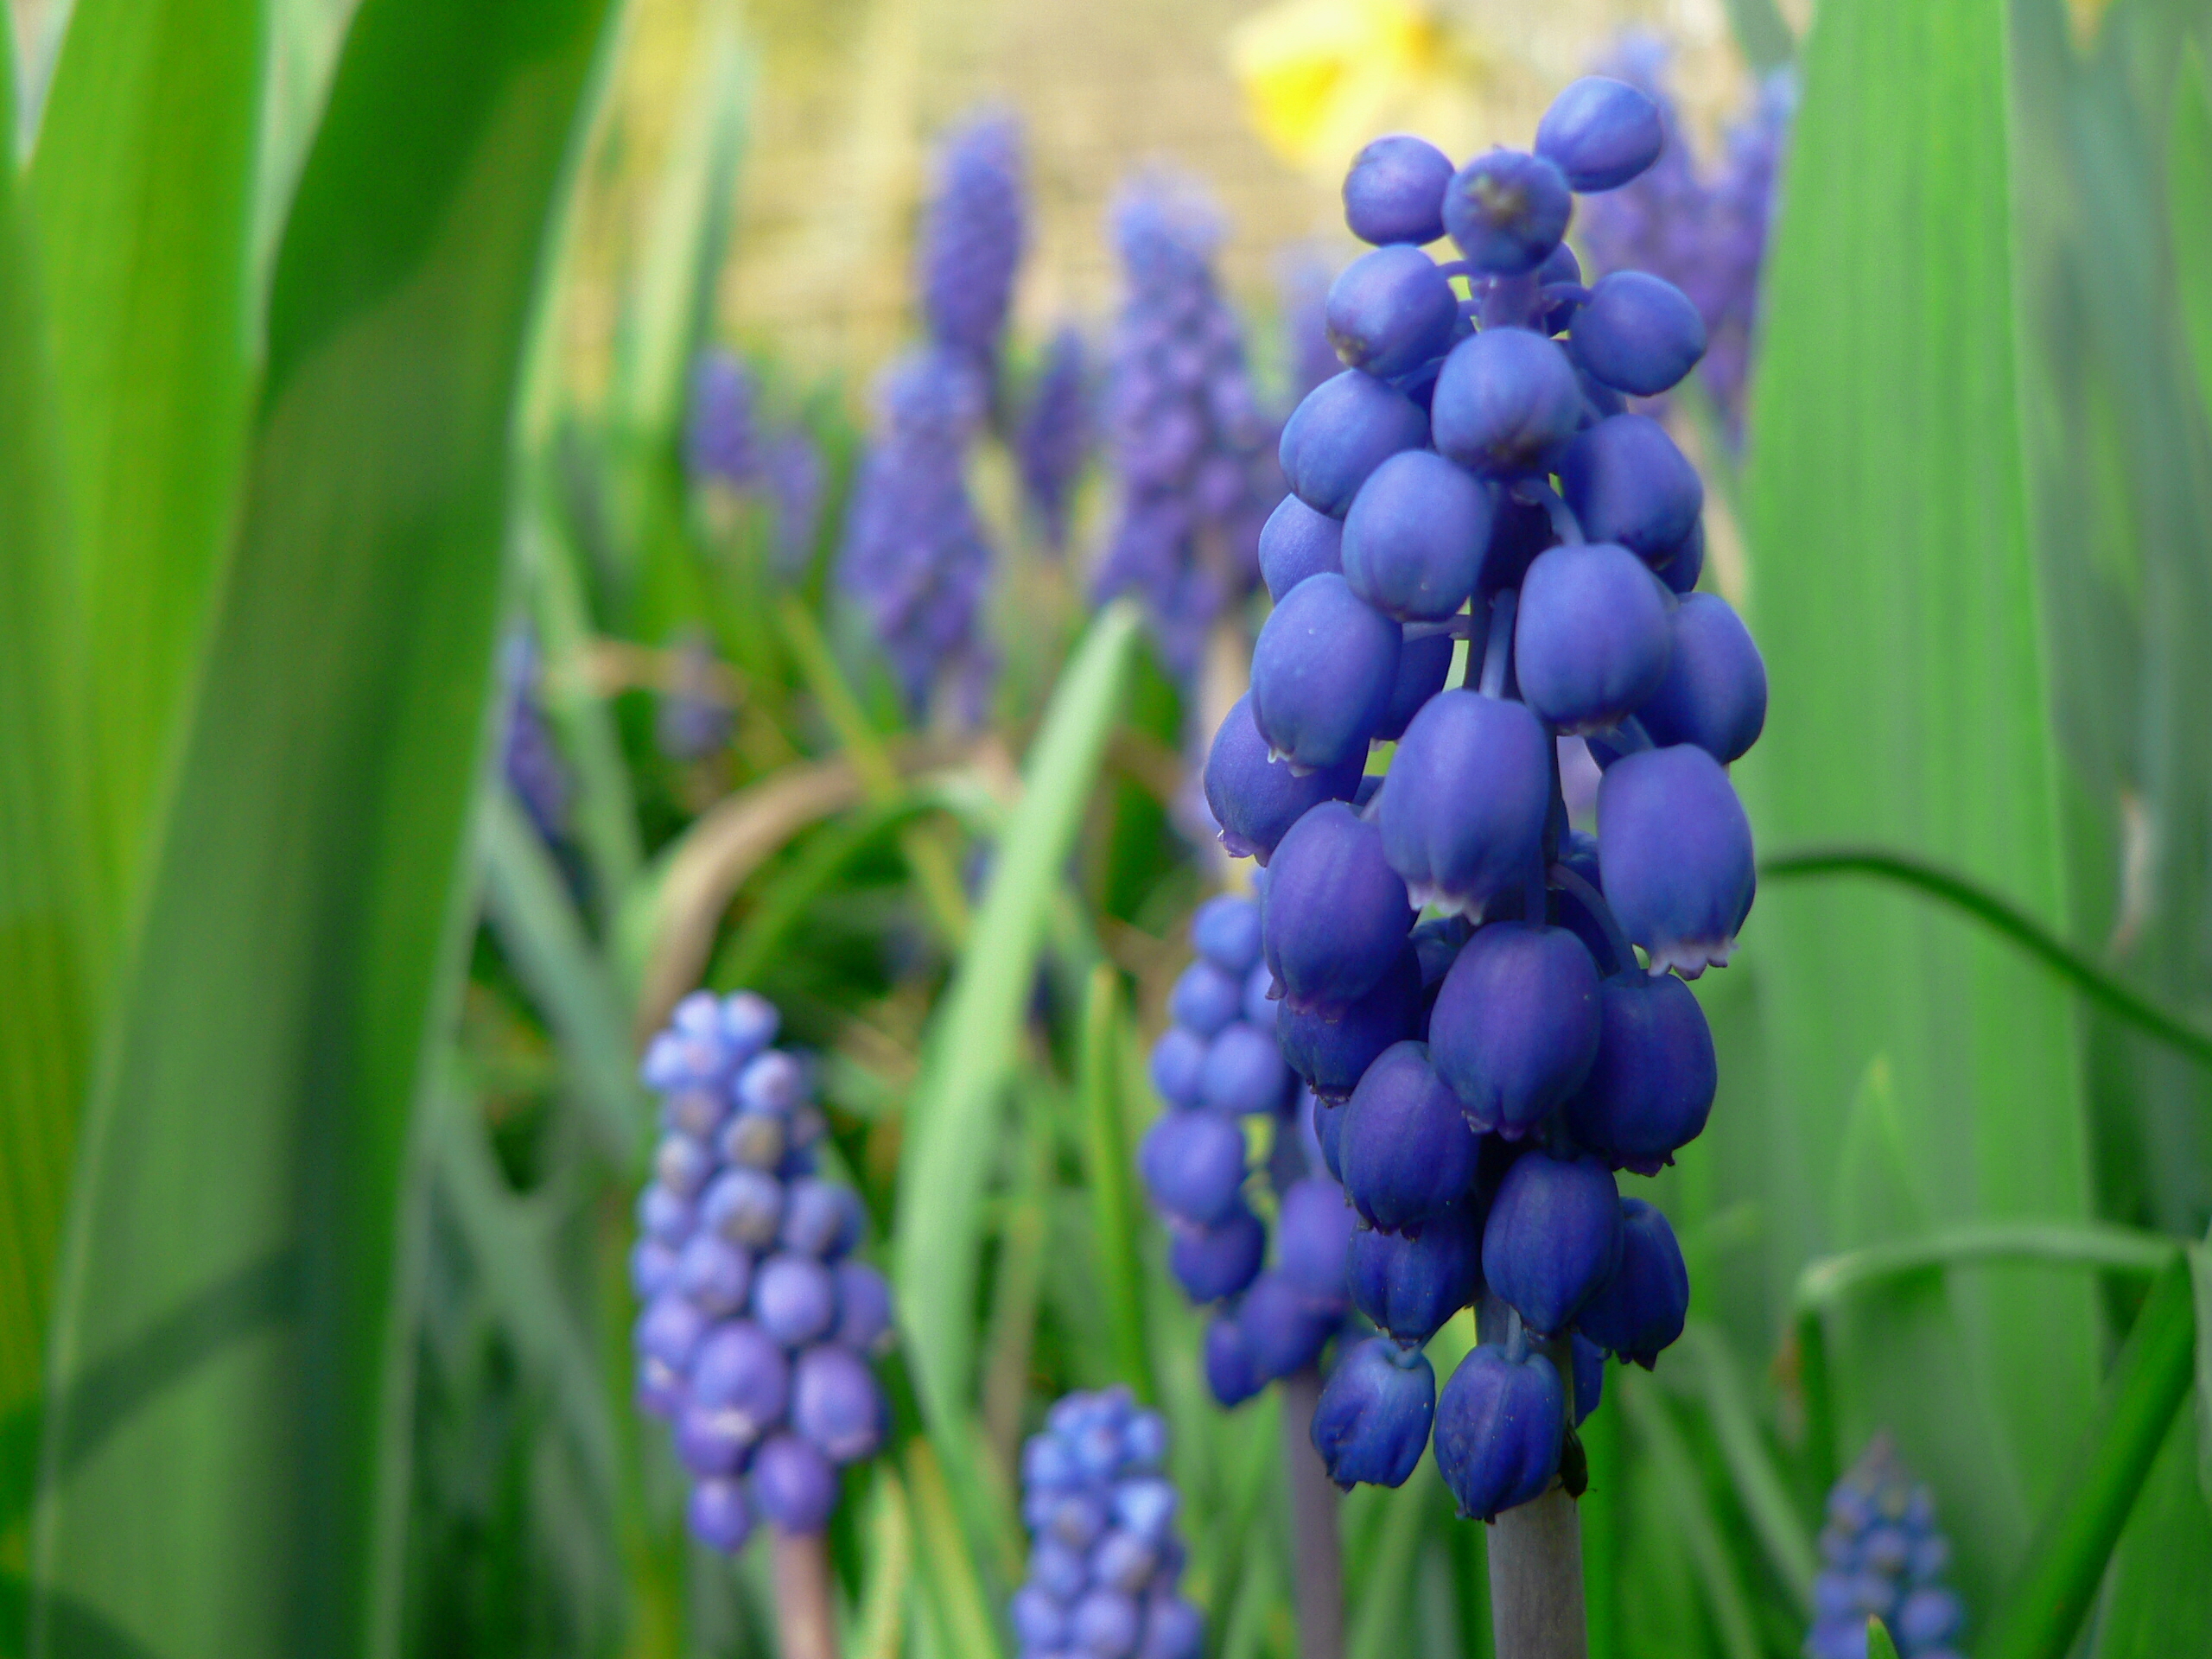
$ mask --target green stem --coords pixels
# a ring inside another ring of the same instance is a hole
[[[2170,1046],[2201,1065],[2212,1068],[2212,1038],[2113,977],[2012,902],[1961,875],[1912,856],[1880,849],[1841,847],[1807,849],[1761,860],[1759,874],[1767,879],[1846,874],[1872,875],[1907,886],[1967,912],[2012,941],[2113,1016]]]
[[[2026,1559],[1975,1649],[1976,1659],[2062,1659],[2068,1653],[2135,1500],[2189,1389],[2194,1370],[2195,1319],[2190,1270],[2178,1254],[2160,1273],[2119,1357],[2093,1421],[2076,1449],[2072,1468],[2046,1507],[2031,1543]]]
[[[1111,964],[1101,962],[1093,968],[1087,989],[1080,1060],[1080,1090],[1084,1118],[1084,1150],[1100,1285],[1116,1363],[1116,1372],[1146,1404],[1156,1403],[1160,1394],[1152,1370],[1142,1310],[1141,1266],[1137,1249],[1138,1221],[1120,1086],[1124,1027],[1116,973]]]

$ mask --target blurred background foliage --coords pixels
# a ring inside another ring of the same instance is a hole
[[[1024,520],[1008,458],[987,447],[973,480],[1001,560],[991,606],[1004,669],[982,726],[911,721],[830,580],[874,374],[912,333],[912,240],[932,135],[981,100],[1021,114],[1036,203],[1007,377],[1021,389],[1063,322],[1099,335],[1118,294],[1105,204],[1131,168],[1163,156],[1205,181],[1227,215],[1220,267],[1278,406],[1294,386],[1297,272],[1346,254],[1332,181],[1365,135],[1413,125],[1457,152],[1522,136],[1555,90],[1637,29],[1660,38],[1687,133],[1705,155],[1777,67],[1800,89],[1742,452],[1695,397],[1669,415],[1713,480],[1711,576],[1748,611],[1773,674],[1773,733],[1741,777],[1767,855],[1870,844],[1967,876],[2089,967],[2202,1033],[2212,1018],[2212,96],[2202,0],[1706,0],[1031,3],[947,0],[16,0],[15,148],[0,221],[0,1654],[725,1654],[770,1650],[763,1551],[729,1565],[684,1541],[673,1463],[631,1410],[624,1252],[649,1128],[635,1046],[690,984],[762,990],[823,1059],[836,1167],[864,1192],[907,1320],[896,1452],[852,1481],[832,1541],[852,1653],[985,1655],[1020,1564],[1008,1458],[1059,1391],[1125,1379],[1166,1408],[1214,1652],[1293,1652],[1273,1399],[1220,1414],[1125,1160],[1155,1108],[1141,1067],[1194,905],[1222,876],[1172,825],[1191,713],[1128,613],[1085,601],[1111,483],[1093,471],[1065,562]],[[2094,1004],[1956,905],[1774,866],[1739,963],[1698,985],[1722,1048],[1712,1128],[1660,1182],[1696,1287],[1690,1332],[1655,1375],[1611,1373],[1583,1509],[1595,1653],[1791,1655],[1803,1639],[1826,1485],[1883,1428],[1935,1488],[1980,1654],[2049,1652],[2005,1616],[2099,1467],[2136,1470],[2090,1518],[2084,1654],[2212,1649],[2212,1120],[2204,1062]],[[1343,1505],[1351,1653],[1487,1654],[1482,1545],[1429,1471]],[[819,447],[823,505],[793,556],[766,499],[687,475],[683,430],[696,359],[710,345],[742,354],[764,422]],[[2196,1406],[2137,1420],[2100,1409],[2145,1370],[2146,1286],[2186,1249],[2197,1294]],[[711,736],[671,753],[663,722],[686,699]]]

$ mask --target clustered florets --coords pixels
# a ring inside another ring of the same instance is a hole
[[[1179,1498],[1164,1472],[1168,1436],[1159,1414],[1136,1408],[1126,1387],[1062,1397],[1047,1413],[1044,1429],[1024,1444],[1021,1464],[1023,1517],[1033,1539],[1028,1580],[1012,1599],[1011,1618],[1023,1659],[1077,1659],[1077,1656],[1122,1656],[1125,1659],[1198,1659],[1204,1649],[1204,1619],[1178,1589],[1185,1556],[1174,1524]]]
[[[773,1006],[746,992],[720,999],[702,991],[686,998],[646,1050],[642,1077],[661,1097],[663,1135],[637,1209],[641,1234],[630,1258],[633,1287],[643,1306],[635,1330],[640,1407],[671,1421],[678,1459],[692,1479],[686,1522],[702,1542],[734,1554],[762,1517],[788,1534],[818,1533],[838,1499],[837,1467],[873,1456],[887,1432],[887,1407],[869,1364],[893,1340],[889,1288],[878,1271],[854,1256],[865,1222],[857,1194],[816,1175],[812,1147],[824,1130],[804,1058],[770,1046],[779,1022]]]
[[[1950,1560],[1950,1546],[1936,1524],[1931,1492],[1906,1471],[1887,1436],[1880,1436],[1830,1492],[1819,1544],[1823,1565],[1815,1581],[1815,1623],[1803,1649],[1808,1659],[1865,1659],[1868,1618],[1882,1618],[1902,1659],[1960,1659],[1954,1645],[1964,1624],[1964,1609],[1957,1595],[1941,1582]]]
[[[1325,317],[1344,372],[1313,390],[1284,427],[1280,456],[1292,491],[1262,533],[1259,562],[1276,605],[1255,648],[1251,690],[1216,734],[1205,787],[1226,848],[1268,867],[1260,941],[1281,1053],[1313,1090],[1319,1150],[1364,1225],[1348,1249],[1352,1300],[1386,1334],[1340,1359],[1315,1416],[1314,1441],[1338,1481],[1403,1480],[1429,1436],[1463,1513],[1487,1516],[1541,1494],[1558,1474],[1574,1417],[1594,1403],[1605,1351],[1648,1365],[1681,1332],[1688,1287],[1680,1249],[1659,1211],[1618,1192],[1618,1172],[1655,1173],[1702,1128],[1717,1083],[1710,1032],[1684,978],[1726,960],[1753,896],[1751,831],[1725,770],[1759,734],[1766,692],[1759,655],[1726,601],[1693,591],[1703,561],[1701,481],[1661,425],[1624,407],[1677,384],[1706,350],[1700,313],[1671,283],[1625,270],[1586,287],[1563,239],[1578,194],[1615,190],[1650,168],[1664,143],[1660,111],[1630,86],[1596,77],[1571,85],[1542,118],[1534,152],[1495,149],[1460,167],[1417,137],[1379,139],[1355,161],[1343,193],[1350,228],[1375,246],[1333,283]],[[1595,839],[1571,830],[1560,792],[1558,739],[1573,734],[1602,765]],[[1455,1310],[1482,1303],[1484,1338],[1440,1393],[1418,1349]],[[1464,257],[1440,265],[1422,249],[1448,233]],[[1375,744],[1394,741],[1386,776],[1366,774]]]
[[[1349,1311],[1344,1260],[1352,1220],[1338,1182],[1321,1171],[1319,1148],[1311,1141],[1310,1098],[1283,1058],[1275,1039],[1268,971],[1261,957],[1259,905],[1252,899],[1224,893],[1202,906],[1191,930],[1198,955],[1174,986],[1168,1003],[1172,1023],[1152,1052],[1151,1076],[1170,1109],[1154,1122],[1139,1150],[1139,1171],[1171,1231],[1170,1269],[1193,1303],[1223,1305],[1207,1333],[1206,1378],[1219,1403],[1231,1408],[1274,1382],[1313,1363]],[[1247,1199],[1248,1154],[1241,1119],[1272,1119],[1274,1131],[1268,1171],[1277,1202],[1277,1265],[1263,1270],[1269,1230]]]
[[[1211,264],[1220,232],[1217,215],[1187,188],[1155,175],[1131,185],[1116,206],[1114,228],[1127,283],[1127,298],[1110,340],[1105,428],[1121,491],[1116,527],[1095,581],[1100,599],[1130,589],[1145,598],[1169,669],[1186,682],[1197,672],[1207,632],[1224,607],[1256,586],[1259,531],[1282,486],[1268,447],[1274,432],[1248,374],[1243,327],[1217,286]]]

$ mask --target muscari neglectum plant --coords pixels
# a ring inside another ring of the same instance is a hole
[[[1352,1299],[1383,1334],[1339,1357],[1313,1417],[1313,1444],[1339,1483],[1402,1484],[1430,1440],[1462,1515],[1496,1523],[1490,1552],[1498,1649],[1517,1656],[1582,1651],[1576,1422],[1595,1404],[1605,1353],[1649,1367],[1682,1330],[1689,1286],[1666,1217],[1618,1188],[1620,1172],[1652,1175],[1701,1130],[1717,1085],[1713,1039],[1685,980],[1726,962],[1753,897],[1751,835],[1725,770],[1759,734],[1766,689],[1760,656],[1726,601],[1693,591],[1702,562],[1701,481],[1662,427],[1624,405],[1674,386],[1700,359],[1707,334],[1695,306],[1662,278],[1620,270],[1586,288],[1563,239],[1577,195],[1616,189],[1651,166],[1663,143],[1659,111],[1635,87],[1595,76],[1569,86],[1541,120],[1533,153],[1497,149],[1460,167],[1418,137],[1384,137],[1359,154],[1343,188],[1349,226],[1372,246],[1331,288],[1327,324],[1347,370],[1309,393],[1283,431],[1281,458],[1293,493],[1269,520],[1260,559],[1276,605],[1255,647],[1251,690],[1216,734],[1205,786],[1227,849],[1267,866],[1260,943],[1282,1056],[1312,1089],[1319,1148],[1360,1218],[1347,1255]],[[1581,735],[1603,769],[1594,840],[1567,827],[1555,738]],[[1439,1391],[1421,1347],[1452,1313],[1475,1306],[1482,1339]],[[1396,742],[1380,780],[1367,772],[1375,744]],[[1461,257],[1440,264],[1422,249],[1448,235]]]

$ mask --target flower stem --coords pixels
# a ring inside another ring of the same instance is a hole
[[[1344,1602],[1338,1531],[1338,1496],[1312,1445],[1312,1423],[1322,1385],[1318,1368],[1309,1366],[1281,1382],[1281,1421],[1292,1535],[1299,1659],[1344,1659]]]
[[[1492,1525],[1488,1550],[1495,1650],[1499,1659],[1586,1659],[1588,1653],[1579,1518],[1574,1501],[1556,1484],[1538,1498],[1501,1513]]]
[[[837,1659],[838,1651],[832,1611],[825,1532],[796,1534],[773,1529],[773,1567],[780,1659]]]

